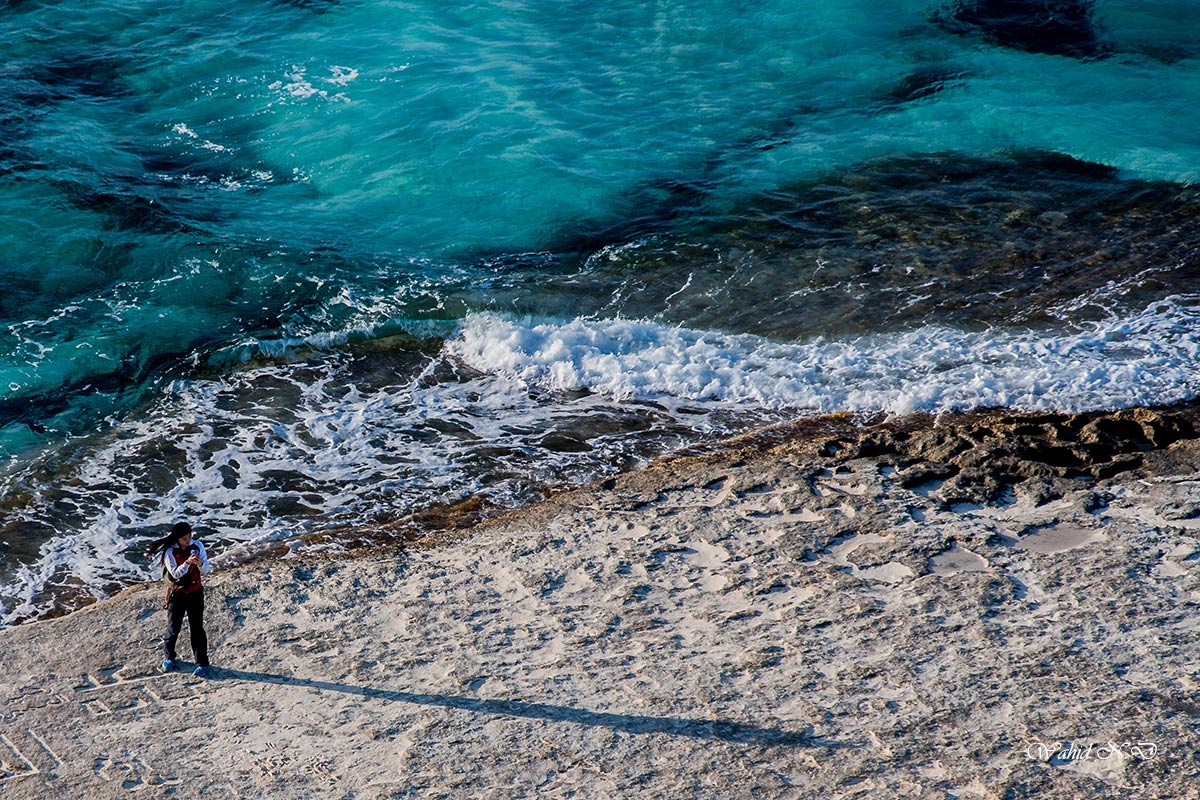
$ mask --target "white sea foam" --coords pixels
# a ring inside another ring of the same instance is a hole
[[[285,92],[290,97],[303,100],[315,97],[334,102],[348,102],[349,98],[343,93],[339,92],[331,95],[327,90],[317,88],[308,80],[306,67],[293,66],[292,71],[285,73],[288,83],[281,80],[273,82],[267,87],[272,90]],[[331,72],[331,77],[322,80],[337,86],[345,86],[358,76],[357,70],[346,71],[344,67],[332,67]]]
[[[345,337],[331,334],[233,348],[222,378],[176,382],[149,412],[130,420],[84,455],[52,511],[40,502],[12,512],[32,525],[57,530],[36,559],[0,584],[0,625],[23,619],[49,608],[55,586],[78,585],[98,595],[119,584],[153,576],[128,555],[131,542],[148,538],[179,517],[193,519],[224,548],[271,539],[288,539],[315,529],[386,519],[482,490],[508,506],[527,501],[546,485],[587,481],[698,437],[724,435],[755,424],[801,414],[839,411],[934,412],[993,406],[1074,411],[1182,401],[1200,394],[1200,297],[1176,295],[1134,313],[1060,331],[995,329],[967,332],[935,327],[851,339],[786,342],[623,319],[521,320],[490,314],[470,314],[433,357],[406,356],[404,373],[384,350],[375,367],[365,355],[345,357]],[[318,349],[302,360],[262,365],[242,358],[269,353],[287,359],[304,346]],[[551,445],[546,435],[583,437],[578,448]]]
[[[345,86],[359,77],[359,71],[355,68],[346,67],[335,65],[330,68],[330,77],[323,79],[327,82],[339,86]]]
[[[687,439],[687,433],[658,408],[617,408],[598,395],[564,401],[535,396],[524,383],[492,374],[436,379],[431,372],[448,364],[439,358],[407,375],[381,372],[356,377],[336,353],[323,360],[239,367],[220,380],[177,381],[148,413],[125,422],[108,440],[89,450],[68,480],[73,489],[52,508],[40,503],[10,510],[10,517],[57,533],[41,545],[37,558],[0,583],[0,626],[36,616],[54,607],[58,586],[75,585],[98,597],[119,585],[156,577],[133,556],[136,546],[182,517],[193,520],[219,553],[265,540],[287,540],[316,529],[397,519],[402,514],[483,491],[500,505],[517,505],[536,497],[540,486],[587,481]],[[542,441],[547,434],[589,424],[596,423],[582,451],[555,449]],[[646,426],[645,418],[659,417],[659,425]]]
[[[584,320],[535,323],[486,314],[471,315],[448,349],[470,366],[550,390],[590,390],[617,399],[671,398],[802,411],[937,412],[996,406],[1035,410],[1073,411],[1171,403],[1195,397],[1200,386],[1200,298],[1176,296],[1164,299],[1135,314],[1079,326],[1071,332],[997,329],[969,332],[936,327],[852,339],[781,343],[749,335],[729,335],[633,320]]]

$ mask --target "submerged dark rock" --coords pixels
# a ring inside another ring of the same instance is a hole
[[[549,250],[558,257],[585,256],[609,245],[669,231],[679,221],[694,218],[703,213],[705,203],[711,196],[714,186],[707,180],[702,178],[694,180],[663,179],[651,182],[636,189],[626,203],[630,210],[629,215],[615,222],[580,223],[555,240]]]
[[[1098,39],[1093,0],[974,0],[974,2],[958,2],[931,15],[934,22],[951,33],[978,37],[990,43],[1030,52],[1084,58],[1104,55],[1110,48]]]
[[[1047,326],[1105,318],[1113,310],[1137,311],[1163,297],[1200,289],[1200,192],[1172,183],[1123,179],[1114,168],[1057,153],[1027,151],[981,158],[952,153],[917,154],[862,163],[812,181],[745,198],[733,208],[715,210],[703,202],[703,187],[681,184],[665,188],[671,199],[658,215],[634,214],[628,225],[581,226],[537,257],[505,261],[514,277],[511,283],[495,282],[467,300],[523,313],[613,313],[723,331],[752,333],[785,340],[870,333],[935,323],[970,330],[992,325]],[[538,274],[539,291],[535,308],[525,288],[529,273]]]
[[[800,133],[799,119],[828,112],[832,109],[802,106],[793,108],[790,113],[764,124],[758,131],[712,152],[701,163],[694,174],[686,176],[665,176],[637,186],[628,192],[623,205],[630,211],[619,219],[575,221],[556,238],[547,250],[561,256],[587,254],[607,246],[669,231],[678,221],[701,217],[720,189],[717,177],[721,168],[731,159],[747,153],[769,151],[792,142]],[[856,111],[863,114],[889,113],[912,103],[927,100],[962,83],[968,74],[963,68],[949,64],[932,64],[918,67],[905,74]],[[490,263],[512,258],[500,253],[476,254],[475,260]]]
[[[904,104],[920,101],[936,95],[949,88],[961,84],[966,75],[965,71],[952,65],[935,64],[922,66],[909,72],[879,96],[878,100],[881,111],[888,111]]]

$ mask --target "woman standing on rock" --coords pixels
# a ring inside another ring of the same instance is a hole
[[[185,521],[174,525],[169,535],[152,543],[146,551],[162,565],[164,578],[168,583],[166,607],[168,614],[168,623],[164,640],[164,660],[161,668],[167,672],[175,670],[176,644],[185,612],[189,622],[191,645],[197,666],[192,674],[204,678],[208,672],[207,638],[203,625],[204,595],[201,576],[212,571],[203,544],[193,539],[191,526]]]

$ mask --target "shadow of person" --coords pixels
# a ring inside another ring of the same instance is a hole
[[[291,686],[348,694],[392,702],[449,708],[477,713],[606,727],[631,734],[663,733],[670,735],[737,743],[794,747],[837,748],[855,747],[853,744],[813,736],[810,728],[803,732],[766,728],[725,720],[706,720],[611,713],[535,702],[389,690],[261,672],[223,668],[212,675],[215,680],[244,681]]]

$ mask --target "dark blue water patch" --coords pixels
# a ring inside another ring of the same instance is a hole
[[[326,14],[344,5],[340,0],[270,0],[271,4],[286,8],[293,8],[311,12],[318,15]]]
[[[163,147],[134,153],[143,168],[141,172],[113,170],[102,172],[70,164],[51,165],[22,145],[19,134],[13,136],[16,146],[0,148],[0,177],[10,175],[57,189],[67,204],[77,209],[95,213],[103,219],[103,226],[111,230],[134,231],[151,236],[186,234],[198,241],[222,236],[221,224],[228,221],[237,208],[215,193],[212,188],[222,182],[238,185],[240,192],[251,195],[264,191],[270,186],[291,183],[291,177],[277,178],[252,154],[218,158],[179,153]],[[267,183],[252,178],[256,173],[272,175]]]
[[[14,423],[24,425],[33,433],[43,435],[55,433],[79,433],[90,429],[98,418],[132,407],[152,393],[154,387],[137,384],[137,374],[145,372],[134,363],[105,374],[93,374],[81,379],[64,384],[50,391],[24,393],[20,396],[0,399],[0,428]],[[172,359],[165,355],[154,366],[161,366]]]
[[[224,181],[248,184],[240,189],[244,194],[256,194],[265,190],[266,186],[252,180],[253,171],[258,170],[271,174],[271,182],[290,181],[290,176],[279,178],[280,170],[271,171],[267,166],[253,156],[201,154],[165,145],[157,149],[140,151],[137,155],[143,171],[137,175],[123,175],[122,179],[131,184],[140,184],[195,192],[199,186],[218,185]]]
[[[130,192],[111,192],[75,181],[51,181],[63,194],[69,204],[78,209],[97,213],[104,218],[105,227],[121,231],[135,231],[142,234],[153,235],[199,233],[186,214],[179,213],[162,201]]]
[[[42,289],[39,281],[29,275],[13,274],[5,270],[1,275],[3,282],[3,290],[0,294],[0,319],[12,319],[17,318],[26,313],[32,308],[37,308],[38,303],[42,301]]]
[[[155,100],[135,90],[134,78],[155,64],[155,55],[138,48],[114,48],[106,42],[84,50],[79,43],[54,33],[33,53],[25,54],[0,68],[0,175],[20,174],[59,187],[73,206],[107,215],[113,228],[153,234],[191,232],[191,224],[227,219],[243,197],[255,195],[269,187],[295,183],[292,171],[266,163],[251,144],[259,132],[246,129],[234,147],[222,147],[200,139],[185,128],[177,136],[167,136],[151,109]],[[95,125],[103,131],[98,159],[85,149],[74,151],[57,141],[61,121],[52,114],[66,104],[83,124]]]
[[[0,118],[10,124],[2,129],[10,137],[19,130],[19,138],[25,138],[33,132],[33,125],[50,110],[63,103],[74,102],[131,110],[139,106],[140,99],[127,77],[141,67],[142,61],[131,57],[129,53],[100,46],[85,50],[74,47],[61,47],[49,42],[37,51],[37,56],[24,55],[8,62],[0,72],[0,86],[3,90],[3,99],[0,103]]]
[[[1107,54],[1112,48],[1100,40],[1092,0],[963,0],[931,13],[931,19],[940,27],[952,33],[976,37],[993,44],[1029,52],[1083,58],[1091,58]]]
[[[52,59],[33,67],[28,75],[45,89],[45,97],[66,98],[82,97],[102,100],[126,98],[133,94],[133,89],[124,78],[124,74],[129,68],[130,60],[125,56],[103,52],[93,53],[77,52],[65,57]],[[34,105],[36,96],[30,96],[22,99],[27,105]]]
[[[1200,50],[1195,41],[1186,39],[1170,40],[1171,32],[1161,31],[1155,39],[1141,39],[1129,36],[1125,31],[1107,28],[1097,19],[1094,2],[1073,0],[964,0],[931,11],[928,16],[936,26],[950,33],[994,45],[1032,53],[1056,55],[1087,60],[1111,58],[1132,61],[1148,59],[1165,65],[1196,57]]]
[[[40,165],[29,157],[29,155],[18,148],[9,144],[12,140],[0,136],[0,178],[26,171],[37,169]]]

